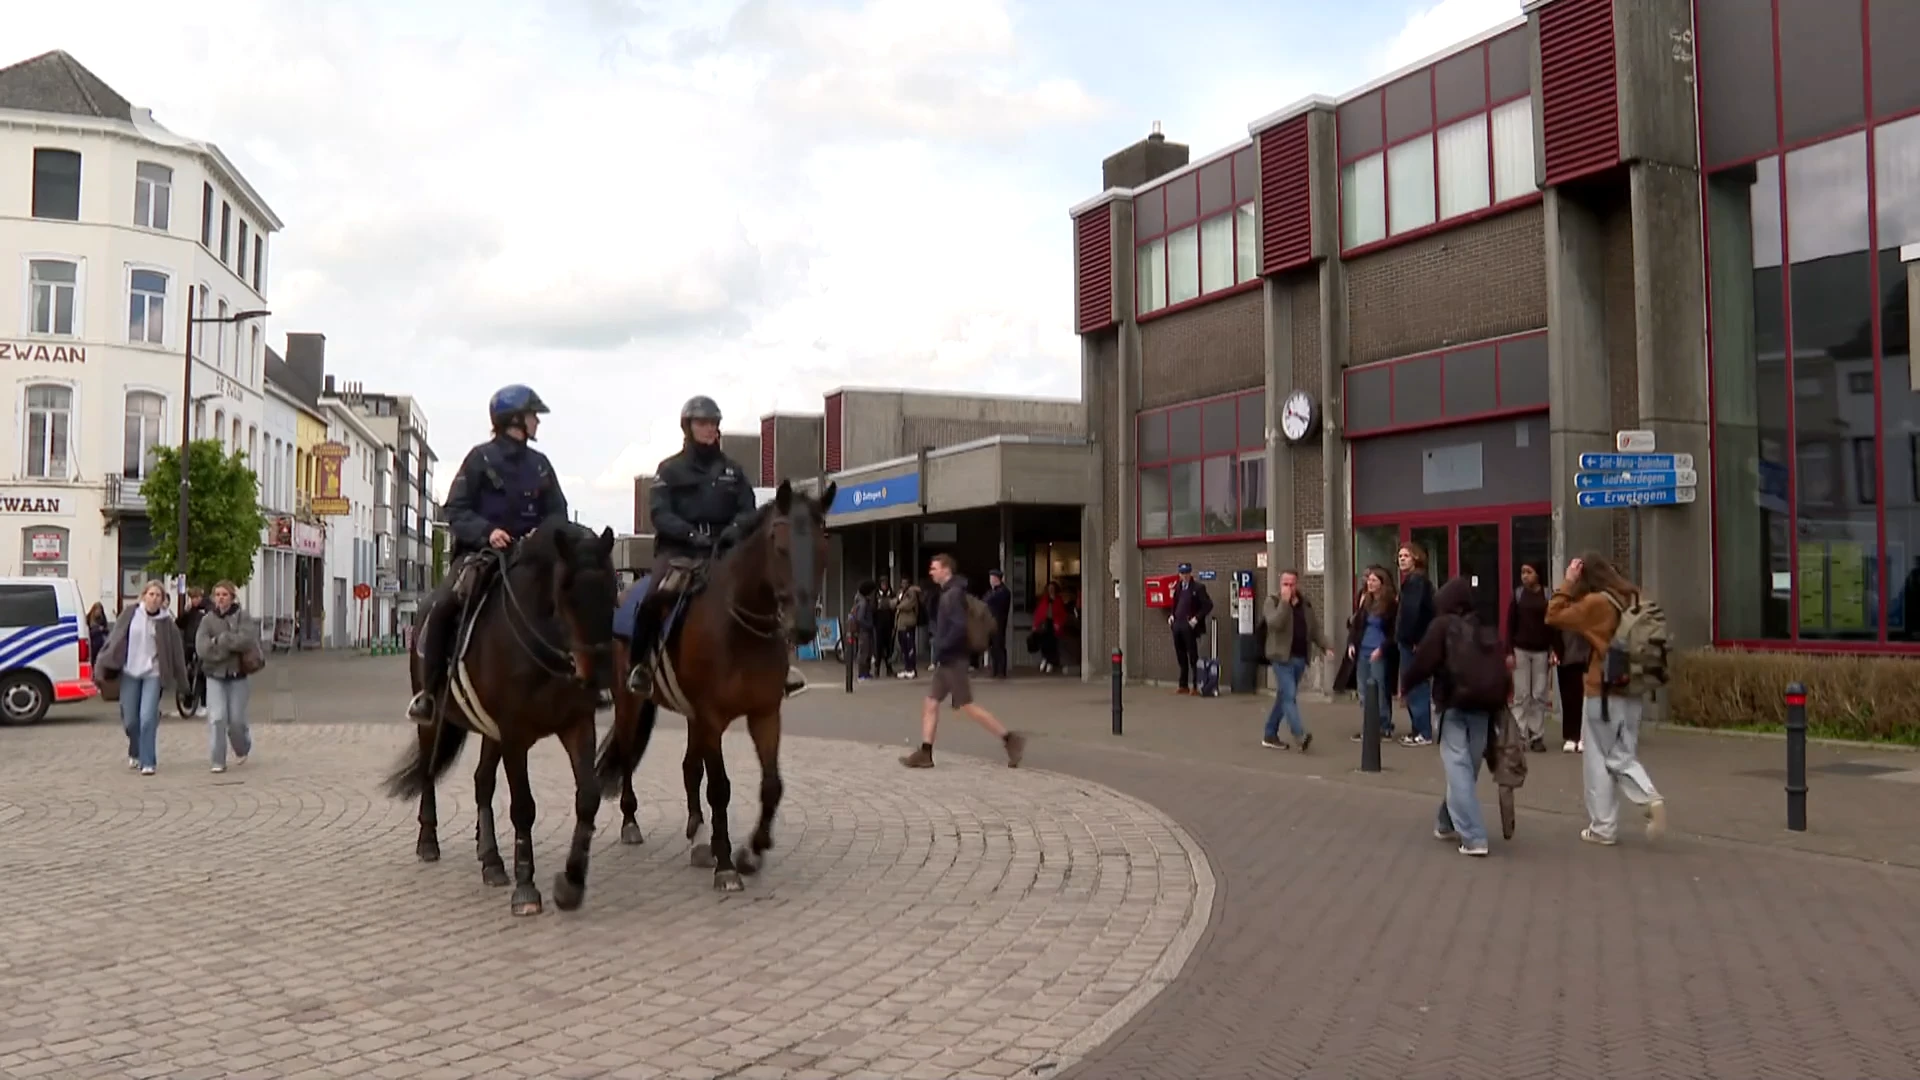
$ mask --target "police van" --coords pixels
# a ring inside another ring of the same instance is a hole
[[[92,679],[92,657],[79,588],[72,579],[44,577],[0,577],[0,724],[27,724],[40,720],[53,704],[83,701],[100,694]]]

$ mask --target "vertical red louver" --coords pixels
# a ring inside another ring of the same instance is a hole
[[[837,392],[827,396],[825,400],[823,462],[824,472],[830,475],[842,470],[842,437],[843,395]]]
[[[1556,0],[1539,9],[1539,43],[1541,67],[1540,109],[1545,183],[1551,186],[1603,171],[1619,163],[1618,97],[1612,0]]]
[[[1300,115],[1258,135],[1260,173],[1261,225],[1261,274],[1271,274],[1306,265],[1312,258],[1311,186],[1309,154],[1308,115]]]
[[[1112,203],[1104,203],[1074,219],[1076,274],[1076,332],[1082,334],[1098,331],[1114,324],[1114,289],[1112,259]]]
[[[778,482],[775,476],[775,438],[776,424],[773,415],[761,419],[760,438],[760,487],[774,487]]]

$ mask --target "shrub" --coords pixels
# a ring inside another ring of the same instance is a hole
[[[1785,686],[1798,681],[1806,687],[1809,731],[1821,737],[1920,744],[1920,663],[1907,659],[1707,649],[1686,652],[1675,658],[1669,692],[1669,718],[1676,723],[1715,729],[1778,729],[1785,724]]]

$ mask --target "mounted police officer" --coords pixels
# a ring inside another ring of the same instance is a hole
[[[423,624],[419,647],[426,687],[409,703],[408,716],[422,725],[433,722],[433,705],[449,669],[448,636],[481,570],[493,560],[481,557],[485,551],[502,551],[550,518],[567,519],[569,505],[547,456],[530,445],[538,433],[539,417],[550,411],[537,393],[523,384],[503,387],[493,395],[488,409],[494,437],[470,450],[452,482],[445,507],[452,540],[451,563],[447,577],[452,595],[462,603],[447,603],[445,592],[436,593]]]
[[[720,444],[721,411],[714,400],[704,395],[690,398],[679,413],[684,448],[659,464],[650,495],[650,512],[654,535],[654,562],[646,596],[640,601],[629,646],[634,665],[628,676],[629,689],[644,696],[653,691],[652,653],[673,591],[684,586],[685,574],[674,574],[674,561],[699,563],[712,559],[750,527],[757,514],[756,496],[746,471],[722,451]],[[787,684],[790,692],[805,683],[790,671]]]

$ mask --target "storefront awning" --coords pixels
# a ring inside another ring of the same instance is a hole
[[[1099,459],[1094,447],[1082,436],[997,435],[842,472],[829,477],[838,487],[827,519],[830,527],[897,520],[1002,505],[1082,505],[1087,491],[1096,489],[1100,478]]]

